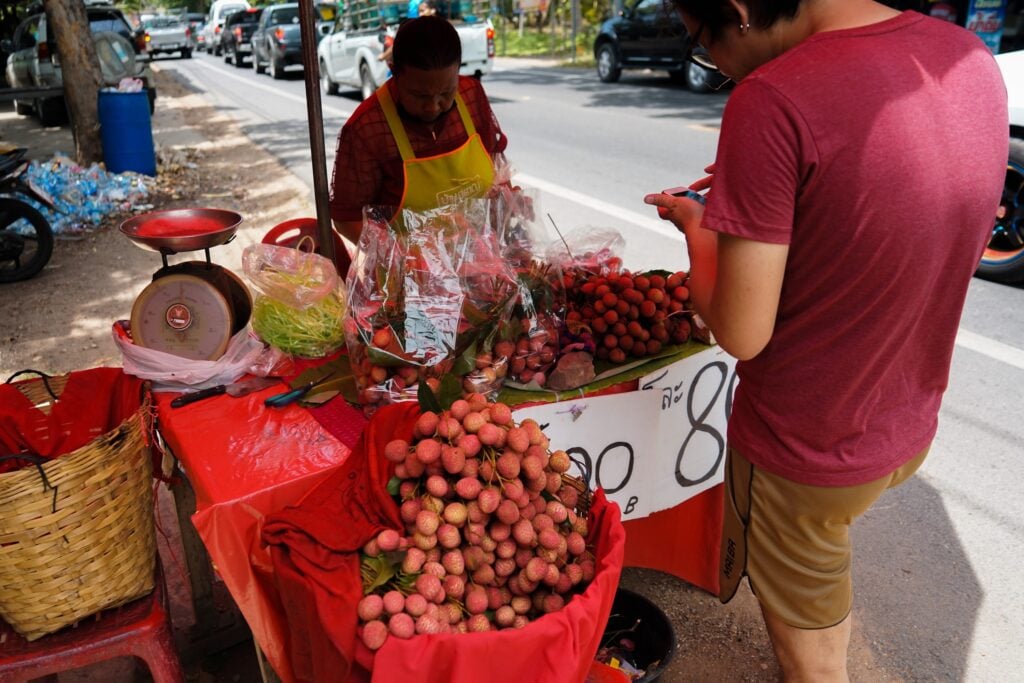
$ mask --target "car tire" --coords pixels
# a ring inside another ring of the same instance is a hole
[[[711,92],[713,89],[710,84],[711,76],[710,72],[703,68],[693,63],[686,63],[683,67],[683,77],[687,88],[693,92],[698,93],[704,93]]]
[[[1024,281],[1024,139],[1015,139],[1011,138],[1006,179],[991,239],[984,252],[976,274],[980,277],[998,282],[1010,284]]]
[[[15,100],[14,103],[15,113],[22,116],[27,116],[32,114],[34,110],[32,104],[24,101],[19,100]]]
[[[284,78],[285,74],[284,68],[276,58],[272,56],[270,62],[269,68],[273,79],[279,80]]]
[[[37,99],[35,102],[35,113],[41,125],[45,127],[50,127],[57,126],[67,120],[67,112],[65,102],[62,96],[57,98]]]
[[[620,79],[622,70],[618,63],[618,58],[614,46],[610,44],[604,44],[598,49],[596,59],[596,67],[599,78],[602,82],[609,83],[615,83]]]
[[[252,57],[253,68],[256,74],[265,74],[265,67],[261,63],[259,59],[258,53],[254,47]]]
[[[235,67],[240,69],[245,67],[244,59],[241,53],[236,50],[234,54],[234,63]]]
[[[337,95],[339,91],[338,84],[332,80],[323,61],[320,61],[319,64],[321,88],[324,95]]]
[[[364,62],[360,64],[360,90],[363,101],[370,98],[376,90],[377,87],[372,76],[369,65]]]

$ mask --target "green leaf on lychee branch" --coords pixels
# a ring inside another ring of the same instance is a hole
[[[400,492],[400,485],[402,480],[396,476],[393,476],[388,482],[386,487],[388,494],[393,497],[397,497]]]
[[[461,398],[462,394],[462,385],[457,375],[450,373],[442,377],[438,394],[438,401],[443,410],[448,410],[455,401]]]
[[[395,567],[384,554],[372,557],[364,555],[361,560],[360,570],[363,587],[363,593],[368,595],[378,588],[386,584],[395,574]]]
[[[429,385],[426,381],[418,381],[417,399],[421,412],[433,412],[439,414],[442,412],[441,404],[438,398],[431,389]]]

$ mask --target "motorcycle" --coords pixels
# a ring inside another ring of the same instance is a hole
[[[56,211],[53,201],[47,193],[23,175],[29,164],[23,159],[28,149],[18,148],[0,155],[0,284],[30,279],[43,269],[52,255],[54,240],[52,227],[44,215],[24,198],[29,198]]]

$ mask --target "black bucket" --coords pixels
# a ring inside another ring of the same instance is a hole
[[[649,683],[658,679],[667,668],[674,655],[676,647],[676,637],[671,623],[666,614],[651,601],[637,593],[620,587],[616,593],[608,623],[601,643],[602,647],[616,647],[624,637],[633,643],[634,649],[623,657],[636,668],[645,672],[641,677],[635,679],[634,683]]]

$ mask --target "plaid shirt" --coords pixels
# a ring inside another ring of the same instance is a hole
[[[367,205],[398,206],[403,196],[404,182],[403,164],[398,148],[375,93],[356,109],[339,133],[332,179],[330,207],[332,219],[339,221],[357,221],[362,219],[362,208]],[[457,107],[453,105],[436,123],[428,124],[402,116],[408,138],[417,157],[428,157],[450,152],[465,143],[468,137],[460,119]],[[477,79],[459,76],[459,90],[485,147],[492,157],[504,151],[508,142],[492,111],[482,86]]]

